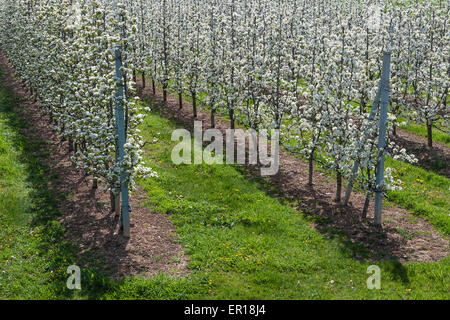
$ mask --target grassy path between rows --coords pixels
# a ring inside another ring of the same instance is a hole
[[[145,161],[159,173],[159,178],[138,182],[149,195],[147,205],[157,212],[171,214],[171,219],[176,227],[178,239],[189,256],[191,275],[184,279],[175,279],[162,275],[150,279],[128,278],[118,282],[112,282],[94,269],[82,269],[82,292],[67,291],[65,284],[67,267],[78,262],[77,250],[63,239],[64,231],[56,221],[58,214],[56,196],[47,188],[51,169],[43,163],[50,147],[45,143],[22,135],[27,125],[14,107],[21,103],[4,88],[0,88],[0,298],[43,299],[233,299],[450,299],[450,256],[438,263],[411,263],[403,264],[393,261],[380,262],[382,290],[368,290],[366,286],[368,261],[355,261],[338,241],[327,239],[313,229],[303,215],[279,200],[269,196],[256,181],[249,181],[239,168],[227,165],[221,166],[191,165],[175,166],[170,159],[172,147],[171,132],[178,125],[153,113],[148,115],[141,127],[145,140],[159,139],[158,143],[146,146]]]

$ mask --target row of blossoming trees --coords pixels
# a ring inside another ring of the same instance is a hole
[[[120,185],[120,173],[123,168],[128,174],[128,183],[133,186],[136,178],[155,174],[150,169],[145,167],[142,162],[141,149],[142,143],[137,126],[143,118],[132,99],[133,85],[130,81],[131,73],[127,66],[128,54],[123,53],[125,94],[123,98],[123,105],[126,112],[126,129],[127,141],[125,145],[126,155],[123,161],[118,161],[118,152],[115,117],[115,96],[117,89],[114,48],[119,45],[125,48],[134,40],[129,21],[129,16],[123,5],[112,6],[105,1],[92,0],[88,1],[56,0],[45,1],[17,0],[5,0],[0,3],[0,47],[4,51],[14,67],[16,75],[20,78],[35,100],[39,100],[43,113],[49,115],[50,123],[63,139],[69,141],[69,149],[74,152],[72,159],[76,165],[94,178],[93,188],[97,188],[98,181],[104,182],[105,189],[111,191],[112,204],[116,207]]]
[[[388,187],[396,188],[397,183],[386,170],[386,186],[376,186],[376,165],[380,152],[378,148],[378,113],[372,121],[367,118],[378,89],[382,68],[382,56],[384,51],[392,51],[392,56],[389,129],[395,134],[398,117],[428,124],[430,148],[432,144],[431,128],[437,122],[445,125],[448,117],[449,58],[448,1],[328,0],[186,0],[130,1],[125,3],[133,17],[137,32],[130,60],[135,73],[150,79],[155,91],[155,82],[162,86],[164,101],[169,90],[178,96],[179,108],[183,108],[183,98],[188,98],[193,103],[193,116],[197,116],[197,104],[209,107],[212,127],[217,113],[228,115],[232,129],[237,122],[255,130],[273,128],[281,130],[283,144],[290,150],[304,155],[309,161],[309,182],[313,184],[313,162],[318,161],[335,173],[337,178],[336,201],[341,199],[342,179],[350,175],[354,160],[360,163],[359,184],[367,190],[369,199],[373,191]],[[389,141],[389,151],[396,157],[411,162],[415,159]]]
[[[125,72],[128,142],[126,167],[132,175],[145,171],[141,165],[140,147],[141,143],[136,127],[142,118],[130,98],[137,75],[142,78],[144,85],[161,86],[165,101],[169,91],[177,95],[181,109],[186,96],[192,102],[194,117],[200,104],[209,108],[213,127],[216,113],[228,115],[232,129],[238,123],[256,130],[275,128],[281,130],[282,143],[290,150],[301,154],[309,160],[309,182],[313,184],[313,161],[319,161],[337,176],[336,200],[341,200],[342,180],[350,175],[353,161],[360,162],[358,183],[367,191],[368,199],[375,190],[397,187],[388,169],[384,186],[376,186],[376,166],[380,153],[378,146],[378,114],[369,120],[369,113],[377,91],[381,74],[383,52],[391,50],[392,56],[389,129],[395,131],[397,117],[427,123],[429,130],[429,144],[432,145],[431,128],[435,123],[446,124],[448,114],[449,58],[448,1],[323,0],[122,0],[118,3],[98,0],[4,0],[0,6],[2,22],[0,29],[1,45],[12,61],[18,74],[42,102],[43,112],[50,114],[62,137],[68,139],[75,148],[74,160],[89,173],[107,182],[111,189],[117,188],[118,169],[114,162],[115,146],[113,97],[115,89],[112,47],[120,43],[125,51]],[[413,158],[389,141],[389,151],[396,157],[409,161]]]

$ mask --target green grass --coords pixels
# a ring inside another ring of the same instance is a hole
[[[402,180],[402,190],[396,191],[388,191],[389,200],[397,204],[415,214],[424,217],[446,235],[450,235],[450,180],[444,177],[418,167],[388,158],[386,160],[386,166],[390,167],[394,169],[393,174],[394,178]]]
[[[158,172],[160,177],[138,182],[149,195],[148,205],[153,211],[170,214],[179,238],[189,256],[189,267],[193,275],[202,279],[207,279],[208,293],[192,293],[189,298],[224,299],[387,299],[430,298],[449,299],[449,285],[450,257],[438,263],[413,263],[401,264],[395,261],[386,261],[377,263],[382,269],[382,290],[367,290],[366,283],[369,254],[360,246],[353,244],[337,232],[328,238],[313,230],[305,217],[285,203],[270,196],[260,181],[251,181],[240,168],[227,165],[173,165],[170,159],[171,150],[175,143],[170,141],[172,131],[178,124],[151,113],[145,120],[141,127],[145,140],[152,141],[156,136],[160,143],[146,147],[145,161]],[[362,262],[353,259],[358,255],[368,258]]]

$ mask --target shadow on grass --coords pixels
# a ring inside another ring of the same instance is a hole
[[[61,214],[58,208],[60,198],[64,199],[64,195],[58,195],[48,187],[51,176],[51,167],[43,162],[44,158],[48,158],[48,143],[41,140],[37,135],[29,133],[31,125],[25,121],[24,111],[21,107],[25,101],[14,95],[10,87],[5,83],[4,74],[0,72],[0,90],[2,90],[2,96],[0,100],[0,111],[7,126],[13,130],[13,134],[9,138],[16,149],[20,151],[19,160],[23,165],[27,176],[26,180],[30,205],[23,214],[29,222],[30,229],[39,229],[40,239],[37,252],[33,252],[33,259],[42,259],[46,272],[50,273],[54,270],[66,270],[68,266],[76,264],[77,248],[64,239],[65,230],[57,220]],[[111,288],[111,283],[95,269],[87,269],[82,271],[82,283],[87,285],[83,288],[83,295],[93,299],[100,297],[107,290]],[[47,288],[43,291],[50,292],[52,297],[58,297],[58,299],[69,299],[79,297],[79,292],[67,289],[66,281],[69,275],[64,273],[55,275],[51,282],[46,283]],[[33,290],[33,288],[23,288],[23,290]]]

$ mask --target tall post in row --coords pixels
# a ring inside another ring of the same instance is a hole
[[[382,73],[378,91],[369,116],[369,126],[378,112],[379,114],[379,124],[378,149],[376,175],[375,205],[374,220],[375,224],[381,227],[382,221],[382,203],[384,191],[385,156],[387,130],[388,112],[389,96],[390,76],[391,54],[390,49],[383,53]],[[347,205],[349,201],[353,186],[354,180],[359,169],[360,161],[358,158],[354,164],[351,176],[350,176],[344,199],[343,204]],[[364,132],[359,153],[361,153],[363,149],[362,148],[367,138],[368,132],[368,127]],[[394,29],[392,22],[390,32],[392,37]],[[392,39],[391,41],[391,48],[392,46]]]
[[[376,173],[375,211],[374,214],[375,220],[375,224],[381,226],[382,222],[382,202],[384,191],[385,154],[386,144],[387,128],[388,114],[389,92],[390,72],[391,56],[391,52],[385,52],[383,56],[383,68],[381,81],[380,112],[379,134],[378,149],[378,157]]]
[[[118,163],[120,166],[120,186],[122,202],[121,203],[121,228],[125,237],[130,237],[130,226],[129,203],[129,195],[127,173],[122,164],[125,157],[125,147],[126,140],[124,111],[123,107],[124,91],[122,64],[122,49],[120,46],[116,46],[115,51],[115,66],[117,86],[116,99],[116,108],[115,112],[116,116],[116,130],[119,155],[118,159]]]

